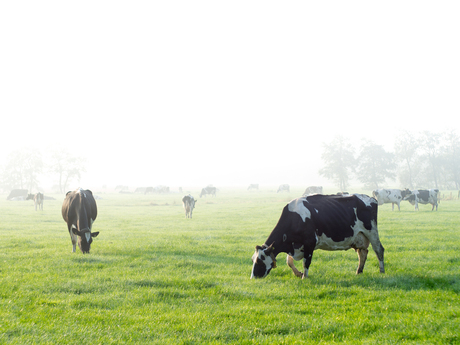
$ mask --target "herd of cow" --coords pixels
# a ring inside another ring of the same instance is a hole
[[[433,210],[438,208],[438,189],[418,190],[379,189],[373,191],[373,197],[361,194],[340,193],[336,195],[322,195],[322,187],[308,187],[302,196],[291,201],[283,209],[278,222],[262,246],[257,246],[252,259],[253,263],[251,278],[264,278],[276,265],[276,256],[282,252],[287,254],[287,263],[297,277],[307,278],[314,250],[320,249],[329,251],[355,249],[359,259],[357,274],[362,273],[367,257],[370,243],[379,261],[380,272],[384,274],[384,249],[379,238],[377,224],[377,213],[378,205],[391,202],[393,211],[395,203],[400,210],[400,201],[407,200],[418,209],[418,203],[431,204]],[[82,253],[89,253],[92,241],[100,232],[92,232],[92,225],[97,216],[97,205],[91,191],[80,188],[66,194],[62,207],[62,216],[67,225],[73,247],[71,251],[75,252],[77,243]],[[182,200],[186,218],[191,218],[196,201],[191,194],[184,196]],[[36,209],[43,209],[43,193],[27,196],[34,199]],[[200,195],[216,195],[216,188],[209,186],[202,189]],[[298,271],[294,264],[294,260],[303,260],[303,272]]]

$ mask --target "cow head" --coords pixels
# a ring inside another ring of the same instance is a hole
[[[268,275],[271,269],[276,267],[276,261],[275,256],[273,252],[274,249],[273,244],[268,247],[266,245],[262,246],[257,246],[254,255],[252,256],[253,266],[251,275],[251,279],[254,278],[263,278]]]
[[[99,232],[95,232],[91,233],[90,229],[85,229],[81,231],[75,228],[72,229],[72,230],[74,234],[78,236],[78,245],[83,254],[88,253],[89,253],[91,245],[93,238],[98,236]]]
[[[412,191],[411,191],[407,188],[401,191],[401,195],[403,199],[404,200],[408,200],[409,197],[413,194]]]

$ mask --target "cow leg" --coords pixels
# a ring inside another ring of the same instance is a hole
[[[309,249],[305,250],[303,262],[304,272],[302,279],[307,278],[308,278],[308,273],[312,258],[313,250],[307,250]]]
[[[358,248],[360,249],[356,249],[359,259],[359,266],[357,270],[356,274],[359,274],[363,272],[363,270],[367,257],[368,253],[368,249],[362,248]]]
[[[302,274],[295,266],[293,257],[289,255],[287,255],[286,260],[287,265],[290,267],[295,275],[300,278],[300,277],[304,276]]]
[[[384,266],[384,248],[381,243],[380,240],[376,239],[378,240],[371,240],[371,244],[373,249],[376,254],[377,258],[378,258],[379,262],[380,273],[385,273]]]
[[[394,203],[392,203],[392,211],[394,211]]]
[[[74,225],[69,225],[68,228],[72,243],[73,246],[72,251],[74,254],[76,251],[76,246],[78,238],[77,235],[74,234],[72,230],[72,226]]]

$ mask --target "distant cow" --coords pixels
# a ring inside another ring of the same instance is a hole
[[[323,194],[323,187],[321,186],[310,186],[309,188],[308,186],[303,194],[303,196],[306,196],[314,194]]]
[[[192,218],[192,213],[195,206],[195,204],[197,201],[190,194],[185,196],[184,196],[182,200],[184,209],[185,209],[185,214],[186,218]]]
[[[406,188],[405,190],[393,189],[382,189],[374,190],[373,193],[373,197],[377,199],[378,203],[378,205],[382,205],[385,203],[392,203],[392,210],[394,210],[394,205],[397,204],[399,212],[400,210],[400,202],[410,196],[413,193],[408,189]]]
[[[97,206],[91,190],[84,190],[80,188],[72,192],[67,193],[62,206],[62,214],[63,218],[67,224],[73,247],[72,252],[76,252],[76,244],[78,240],[78,245],[83,254],[89,253],[93,238],[98,236],[99,232],[91,232],[93,223],[97,216]]]
[[[39,192],[40,193],[34,194],[28,194],[26,201],[27,200],[34,200],[35,211],[37,211],[37,207],[41,210],[43,210],[44,196],[44,194]]]
[[[277,192],[278,193],[284,191],[290,192],[290,188],[289,184],[281,184],[278,189]]]
[[[7,200],[11,201],[12,200],[26,200],[26,199],[28,195],[28,190],[26,189],[15,189],[10,192],[11,193],[7,196]]]
[[[248,188],[247,187],[248,192],[249,190],[253,190],[253,189],[255,190],[259,190],[259,184],[250,184]]]
[[[296,276],[304,278],[308,276],[308,272],[314,249],[333,250],[347,250],[353,247],[359,256],[359,264],[356,274],[362,273],[367,258],[369,242],[371,243],[379,261],[380,272],[384,274],[384,249],[379,239],[377,224],[377,216],[378,208],[376,200],[366,195],[357,194],[349,196],[323,195],[318,194],[292,200],[283,210],[280,219],[263,246],[257,246],[252,258],[253,264],[251,278],[262,278],[268,275],[271,269],[276,267],[276,256],[281,252],[287,253],[287,263],[291,268]],[[303,259],[304,273],[299,272],[295,267],[293,260],[299,260]]]
[[[415,205],[415,210],[419,210],[418,203],[424,204],[431,204],[432,206],[432,212],[436,206],[436,212],[438,208],[438,199],[439,189],[431,189],[429,190],[412,190],[412,194],[405,198],[404,200],[410,201],[409,202],[413,205]]]
[[[202,189],[200,195],[200,199],[203,195],[207,196],[206,195],[216,196],[216,191],[217,191],[216,187],[210,186],[208,186]]]

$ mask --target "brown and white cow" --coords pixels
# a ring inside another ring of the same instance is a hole
[[[73,247],[72,252],[76,252],[76,247],[77,241],[79,247],[83,254],[89,253],[93,238],[98,236],[99,232],[92,232],[92,225],[97,216],[97,206],[91,190],[84,190],[80,188],[74,191],[67,193],[62,206],[62,214],[63,218],[67,224]]]
[[[251,278],[262,278],[268,275],[271,269],[276,267],[276,256],[281,252],[287,253],[287,263],[291,268],[296,276],[303,278],[307,277],[314,250],[319,249],[332,251],[354,249],[358,253],[359,265],[356,274],[362,273],[367,258],[369,242],[371,243],[379,262],[380,272],[384,274],[384,249],[379,239],[377,224],[377,216],[378,208],[376,200],[366,195],[356,194],[348,196],[322,195],[318,194],[295,199],[285,206],[277,224],[263,245],[257,246],[252,258],[253,264]],[[304,273],[299,272],[295,267],[293,261],[303,259]]]
[[[407,188],[403,190],[395,189],[379,189],[373,191],[373,197],[378,200],[378,205],[382,205],[385,203],[392,203],[392,209],[394,212],[394,207],[395,203],[398,207],[399,212],[400,210],[400,201],[405,200],[413,193]]]
[[[192,218],[192,213],[195,206],[195,203],[198,201],[194,199],[192,195],[189,194],[189,195],[184,196],[182,200],[184,209],[185,209],[185,214],[186,218]]]
[[[28,194],[26,200],[34,200],[35,211],[37,211],[37,208],[43,211],[44,195],[45,194],[38,192],[40,193],[32,194]]]

